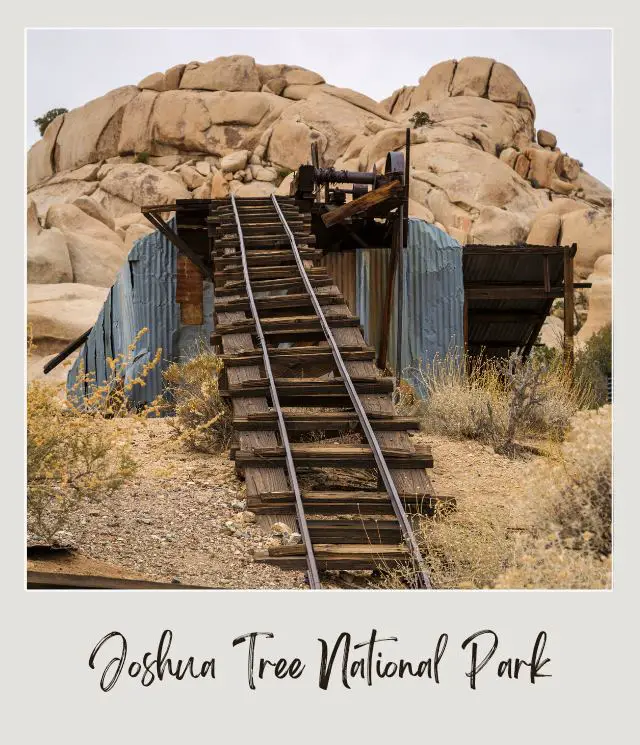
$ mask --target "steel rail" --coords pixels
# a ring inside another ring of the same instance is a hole
[[[272,403],[277,415],[278,427],[282,445],[285,451],[286,466],[290,484],[294,494],[297,521],[306,551],[310,589],[320,589],[321,585],[317,565],[307,524],[299,485],[291,451],[289,440],[269,358],[266,343],[252,290],[241,223],[236,203],[235,197],[232,193],[230,197],[237,228],[244,277],[251,313],[255,323],[255,334],[258,338],[261,347],[266,377],[268,378]]]
[[[431,589],[432,585],[425,569],[423,559],[412,529],[386,462],[367,415],[361,402],[334,337],[305,270],[294,236],[288,225],[275,196],[272,194],[271,198],[278,216],[289,239],[292,251],[304,285],[319,320],[327,341],[331,348],[335,362],[372,452],[381,477],[392,504],[393,509],[400,525],[404,540],[409,550],[416,569],[418,584],[422,589]]]

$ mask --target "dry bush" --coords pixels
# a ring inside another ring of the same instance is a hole
[[[109,495],[134,473],[135,465],[126,448],[104,425],[104,419],[87,416],[58,397],[58,387],[36,381],[29,384],[27,392],[27,527],[31,534],[48,543],[65,527],[71,514],[81,508],[85,502],[97,501]]]
[[[425,430],[459,439],[474,439],[494,446],[498,452],[515,454],[514,443],[516,439],[526,437],[562,439],[568,428],[570,419],[584,403],[587,393],[583,386],[573,383],[561,362],[549,363],[535,359],[523,360],[516,352],[507,360],[495,360],[482,357],[461,359],[452,352],[442,358],[436,357],[432,363],[420,366],[412,372],[418,390],[424,399],[417,408],[421,414]]]
[[[131,415],[133,411],[132,394],[136,387],[145,387],[148,375],[160,362],[163,348],[158,348],[153,358],[139,369],[136,375],[131,375],[135,360],[137,344],[149,330],[143,327],[136,335],[125,352],[113,358],[107,357],[106,361],[109,372],[106,379],[97,385],[95,373],[86,373],[81,360],[74,383],[67,394],[68,401],[83,414],[91,414],[107,418],[113,418]],[[144,415],[148,416],[156,412],[156,408],[152,405],[144,410]]]
[[[532,495],[546,519],[544,526],[557,533],[560,539],[571,548],[585,552],[606,555],[611,553],[612,534],[612,484],[611,405],[594,412],[581,412],[574,420],[574,427],[569,438],[562,448],[562,458],[553,463],[532,481]]]
[[[199,451],[217,453],[227,448],[233,434],[231,409],[219,394],[219,377],[223,367],[222,361],[214,353],[204,350],[187,362],[173,363],[165,370],[164,375],[168,396],[175,413],[175,419],[172,423],[179,435],[179,439],[189,447]]]
[[[572,427],[565,442],[559,447],[555,458],[539,458],[531,462],[525,479],[528,485],[527,501],[513,506],[499,504],[483,495],[459,498],[455,511],[442,510],[432,518],[418,518],[417,535],[431,580],[436,588],[527,588],[600,589],[610,586],[611,562],[611,406],[596,411],[581,411],[571,420]],[[406,568],[382,568],[384,587],[406,587],[410,582],[410,570]]]
[[[469,500],[459,500],[455,511],[436,511],[435,517],[420,519],[418,537],[431,581],[436,588],[479,588],[490,587],[495,579],[508,566],[512,551],[512,546],[509,529],[510,513],[508,509]]]
[[[137,344],[148,330],[142,328],[125,353],[106,361],[109,372],[106,380],[97,385],[94,375],[79,369],[75,382],[65,400],[60,397],[60,387],[37,381],[31,382],[27,389],[27,527],[30,534],[49,544],[66,526],[71,515],[89,502],[99,501],[114,492],[135,472],[135,463],[125,442],[108,420],[133,415],[130,395],[137,386],[144,387],[149,372],[159,363],[162,350],[158,349],[153,359],[141,366],[136,375],[131,376]],[[27,353],[31,354],[34,348],[31,329],[27,329]],[[143,414],[147,415],[155,409],[151,407]]]
[[[513,563],[495,582],[494,587],[498,589],[605,589],[610,587],[611,573],[611,557],[577,550],[573,548],[555,534],[551,534],[547,537],[534,538],[530,536],[522,537],[516,544]]]

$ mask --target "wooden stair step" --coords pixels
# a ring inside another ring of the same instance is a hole
[[[304,284],[298,273],[298,276],[287,278],[255,280],[251,282],[254,293],[274,291],[280,291],[286,289],[304,289]],[[239,279],[227,282],[216,289],[216,297],[225,297],[231,295],[238,295],[246,297],[246,287],[243,279]],[[332,277],[315,277],[311,274],[310,279],[311,285],[315,288],[332,287],[335,283]]]
[[[257,253],[247,252],[247,263],[249,267],[280,266],[289,262],[295,262],[295,258],[291,250],[281,251],[276,250],[272,251],[266,251]],[[215,256],[215,265],[216,269],[227,267],[237,267],[242,266],[242,259],[240,255]],[[314,260],[321,258],[322,252],[314,249],[304,250],[304,249],[299,251],[302,259]]]
[[[300,274],[296,265],[291,266],[275,267],[260,267],[250,270],[251,278],[253,288],[253,280],[268,279],[283,279],[298,278]],[[214,280],[223,281],[244,280],[244,275],[242,269],[238,268],[228,268],[224,270],[214,272]],[[328,273],[326,267],[314,267],[307,270],[307,276],[314,278],[328,278]]]
[[[325,412],[291,413],[285,412],[284,417],[288,432],[361,430],[356,412]],[[234,428],[239,431],[277,431],[279,426],[276,411],[269,411],[250,414],[245,417],[234,417],[233,422]],[[414,418],[397,416],[379,415],[375,416],[369,415],[370,424],[375,431],[404,431],[420,429],[420,421]]]
[[[330,362],[334,360],[330,347],[306,346],[297,346],[295,347],[269,349],[269,358],[272,363],[289,363],[293,365],[299,365]],[[251,350],[235,354],[223,355],[219,356],[226,367],[232,367],[256,365],[261,365],[263,361],[262,353]],[[346,361],[367,361],[375,359],[376,351],[373,347],[360,347],[349,345],[338,345],[342,358]]]
[[[346,389],[342,378],[325,379],[311,378],[275,378],[275,384],[281,404],[285,398],[291,398],[323,396],[336,393],[346,396]],[[220,396],[245,397],[270,394],[270,387],[268,378],[261,378],[242,382],[220,390]],[[389,378],[351,378],[357,393],[377,394],[390,393],[393,389],[393,379]]]
[[[314,316],[292,316],[294,317],[261,318],[261,325],[264,333],[275,331],[279,332],[312,331],[321,328],[319,319]],[[227,324],[218,324],[215,329],[215,336],[222,336],[227,334],[248,333],[255,333],[256,325],[254,319],[250,318]],[[331,316],[326,319],[330,327],[343,328],[360,326],[359,318],[351,316]]]
[[[243,239],[245,247],[251,247],[255,246],[264,247],[290,246],[290,239],[286,234],[280,235],[253,235],[243,236]],[[237,248],[240,244],[239,237],[235,237],[216,240],[215,245],[216,248]],[[310,246],[315,245],[316,239],[314,235],[307,233],[301,233],[293,237],[299,246],[305,245]]]
[[[306,519],[312,543],[335,544],[393,544],[400,543],[403,539],[402,532],[396,519],[380,519],[362,518],[357,515],[350,519],[346,518],[326,520],[318,519]]]
[[[337,445],[314,447],[304,444],[293,443],[290,448],[296,467],[376,468],[374,455],[368,445]],[[398,449],[382,448],[382,453],[389,467],[397,469],[421,469],[433,467],[433,457],[429,446],[415,447],[415,452],[407,449]],[[283,447],[268,447],[249,450],[231,449],[231,455],[240,467],[276,467],[285,465],[285,455]]]
[[[244,235],[249,235],[265,233],[277,233],[284,232],[282,224],[279,220],[265,219],[249,219],[240,221]],[[225,219],[215,223],[211,222],[208,224],[214,227],[215,231],[214,236],[217,238],[227,234],[237,234],[237,222],[233,219]],[[286,221],[290,228],[294,233],[298,230],[305,229],[310,230],[311,226],[311,222],[310,218],[292,218]]]
[[[258,310],[267,310],[285,308],[293,308],[312,307],[311,299],[309,295],[305,293],[296,293],[287,295],[277,295],[266,297],[256,297],[255,302]],[[216,312],[250,311],[249,297],[231,299],[216,299],[214,305]],[[337,295],[332,295],[320,294],[317,298],[321,306],[345,304],[345,299],[341,294]]]
[[[403,544],[321,544],[313,544],[314,554],[320,570],[332,570],[341,569],[361,570],[389,567],[410,561],[410,553]],[[254,560],[289,569],[306,569],[306,549],[302,544],[292,546],[273,547],[265,551],[255,551]]]
[[[350,514],[359,515],[394,515],[393,506],[386,491],[329,491],[312,490],[301,492],[307,514],[334,515]],[[295,500],[293,492],[272,492],[247,497],[247,508],[257,514],[289,514],[294,510]],[[432,515],[438,505],[444,505],[453,510],[456,504],[455,498],[447,496],[406,494],[400,493],[399,495],[405,509],[409,513]]]

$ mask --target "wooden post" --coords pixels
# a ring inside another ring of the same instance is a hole
[[[394,282],[398,260],[398,255],[400,248],[400,242],[398,238],[397,220],[393,229],[391,253],[389,263],[387,282],[383,311],[381,317],[380,340],[380,346],[377,361],[378,368],[382,370],[386,369],[388,350],[389,333],[391,318],[391,312],[393,297]]]
[[[468,302],[466,292],[464,293],[463,312],[463,329],[464,349],[465,354],[468,348],[468,335],[469,331],[468,326]]]
[[[565,248],[564,261],[564,362],[572,371],[574,364],[574,311],[573,258],[577,248],[575,243],[571,247]]]
[[[396,310],[397,315],[396,320],[396,368],[395,373],[396,385],[400,385],[402,370],[402,344],[403,322],[404,289],[403,278],[404,269],[405,231],[407,225],[404,214],[405,210],[404,206],[399,208],[399,215],[397,219],[398,227],[398,256]]]

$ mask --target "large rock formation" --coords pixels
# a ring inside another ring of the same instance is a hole
[[[317,143],[321,164],[360,170],[383,167],[387,151],[404,147],[405,127],[412,126],[411,214],[434,223],[463,243],[513,244],[527,242],[548,245],[577,243],[576,278],[594,278],[594,309],[579,337],[584,340],[610,319],[611,192],[585,171],[579,161],[562,151],[553,132],[535,129],[535,106],[528,89],[512,69],[491,59],[472,57],[435,64],[415,85],[402,87],[380,103],[360,93],[328,84],[319,74],[296,66],[257,64],[252,57],[238,55],[205,62],[192,62],[148,75],[139,84],[119,88],[55,119],[28,154],[28,281],[32,285],[109,287],[131,244],[150,229],[139,209],[145,204],[168,204],[178,199],[287,193],[291,171],[309,160],[311,143]],[[38,317],[51,312],[52,328],[69,328],[65,294],[53,302],[38,300]],[[57,339],[38,322],[50,347]],[[84,329],[91,304],[82,299]]]

